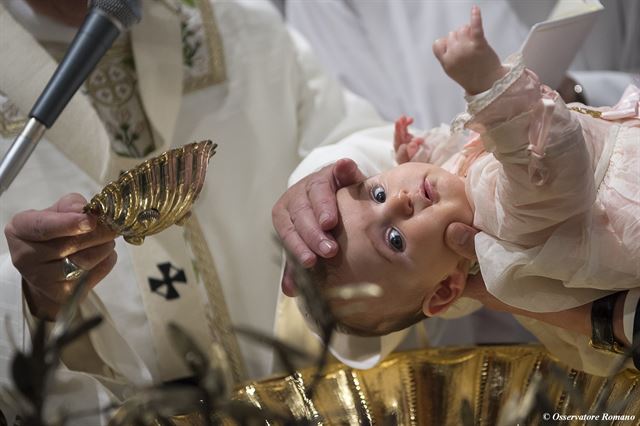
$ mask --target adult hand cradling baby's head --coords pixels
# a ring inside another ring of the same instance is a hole
[[[310,175],[289,189],[274,206],[273,215],[275,227],[288,250],[305,266],[309,267],[315,264],[317,250],[313,255],[313,262],[305,262],[301,260],[305,253],[312,253],[311,247],[320,245],[318,235],[326,235],[330,229],[317,222],[321,209],[334,215],[335,225],[337,221],[336,192],[339,188],[365,178],[352,160],[343,159]],[[475,260],[474,236],[478,231],[472,227],[459,222],[453,222],[447,227],[445,235],[445,242],[450,249],[461,256],[471,260]],[[282,290],[286,296],[296,296],[295,285],[291,272],[291,268],[287,267],[282,280]],[[337,253],[339,249],[332,236],[327,236],[335,247],[331,254],[323,257],[331,257]],[[311,223],[315,223],[315,232],[308,231],[312,228]],[[299,243],[303,241],[307,242],[306,249]],[[301,201],[305,202],[307,208],[301,208]],[[312,218],[302,219],[303,213]],[[303,191],[306,197],[300,197]],[[296,238],[292,238],[291,234],[295,234]]]

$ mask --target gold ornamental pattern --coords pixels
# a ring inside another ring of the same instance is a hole
[[[247,384],[236,392],[235,398],[274,412],[300,419],[316,419],[321,425],[446,425],[457,426],[462,424],[495,425],[518,407],[525,403],[523,397],[531,389],[544,396],[550,404],[548,413],[533,411],[524,424],[530,425],[547,424],[545,415],[569,418],[573,415],[599,414],[591,410],[605,410],[609,415],[627,416],[636,420],[619,424],[638,424],[640,417],[640,374],[626,369],[609,379],[581,372],[564,365],[539,345],[514,345],[510,346],[490,346],[435,348],[393,354],[370,370],[354,370],[340,363],[330,364],[323,373],[323,377],[312,400],[306,398],[304,390],[313,379],[315,368],[305,369],[293,376],[275,378]],[[174,424],[201,424],[185,415],[174,419]],[[561,424],[578,425],[585,423],[577,419]],[[596,409],[601,398],[603,405]],[[235,424],[230,420],[223,424]],[[626,405],[619,404],[626,400]]]
[[[226,72],[222,40],[219,33],[212,5],[209,0],[182,0],[179,10],[181,21],[181,26],[183,53],[184,75],[183,89],[186,94],[226,81]]]
[[[139,94],[137,76],[134,59],[129,35],[125,34],[119,38],[100,61],[84,83],[82,90],[86,93],[109,134],[113,151],[122,156],[132,158],[141,158],[153,152],[156,145],[149,121],[144,110],[142,101]],[[62,59],[69,45],[63,43],[56,43],[47,42],[42,45],[58,62]]]
[[[135,167],[121,174],[118,180],[110,183],[85,206],[84,211],[97,216],[99,221],[124,238],[128,242],[135,245],[142,245],[146,236],[155,234],[174,224],[182,225],[188,217],[192,206],[199,194],[204,184],[209,158],[214,155],[217,145],[210,140],[186,145],[170,150]]]
[[[28,120],[25,115],[21,114],[17,106],[10,101],[7,96],[0,92],[0,136],[4,138],[10,138],[17,135],[22,129]]]

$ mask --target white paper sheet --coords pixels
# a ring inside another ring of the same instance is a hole
[[[543,83],[553,88],[557,88],[574,58],[576,53],[584,41],[598,16],[604,8],[599,0],[565,1],[560,0],[547,20],[534,25],[522,46],[521,51],[523,56],[524,64],[538,75]]]

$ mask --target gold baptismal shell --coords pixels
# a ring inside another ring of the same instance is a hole
[[[121,174],[118,180],[110,183],[85,206],[84,211],[97,216],[99,221],[123,237],[129,243],[139,245],[143,243],[145,236],[155,234],[174,224],[179,224],[187,218],[192,206],[203,186],[209,159],[214,155],[217,145],[210,141],[203,141],[167,151],[156,157],[146,161],[132,169]]]

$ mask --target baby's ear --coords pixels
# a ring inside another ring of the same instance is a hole
[[[429,317],[437,316],[444,313],[451,305],[455,301],[461,296],[466,285],[468,272],[468,268],[459,265],[452,273],[439,283],[437,284],[435,292],[429,297],[424,300],[422,308],[424,314]]]

